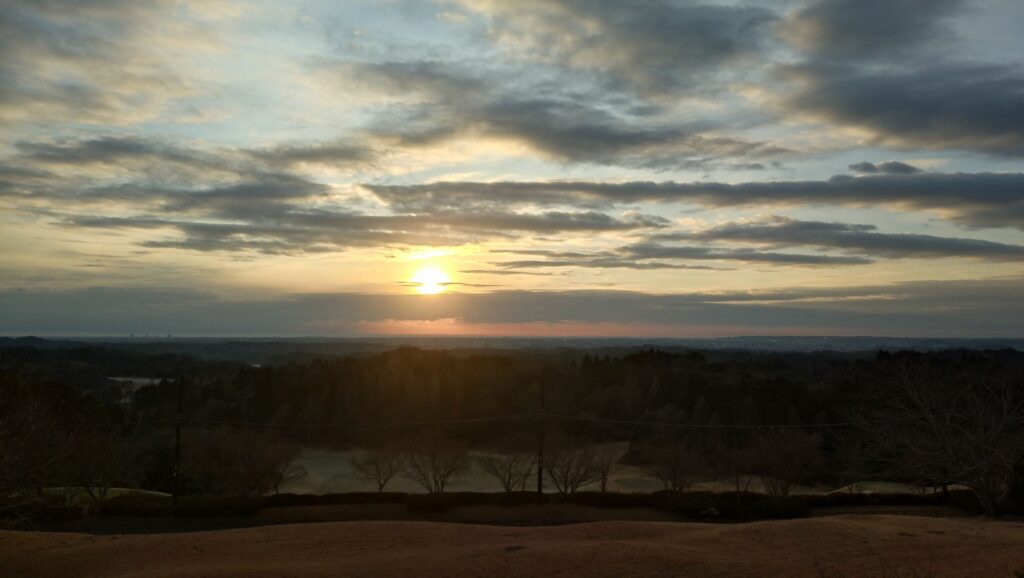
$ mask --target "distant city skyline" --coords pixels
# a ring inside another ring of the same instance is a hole
[[[1024,35],[1024,3],[1013,0],[548,1],[444,0],[260,1],[6,0],[0,20],[0,335],[351,336],[400,335],[694,338],[751,335],[1024,337]]]

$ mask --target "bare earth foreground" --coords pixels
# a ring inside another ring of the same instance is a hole
[[[732,525],[648,522],[604,522],[544,527],[509,527],[417,522],[349,522],[294,524],[221,531],[168,534],[97,536],[70,533],[0,532],[0,577],[187,577],[454,576],[746,576],[1009,576],[1024,568],[1024,523],[924,517],[852,515]]]

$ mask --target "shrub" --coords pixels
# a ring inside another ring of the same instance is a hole
[[[650,507],[652,503],[652,494],[613,493],[592,491],[584,491],[560,497],[560,502],[586,506],[604,508],[635,508]]]
[[[527,505],[535,503],[537,495],[531,492],[519,491],[515,492],[487,493],[488,492],[456,492],[450,494],[453,500],[454,505],[459,506],[470,506],[489,505],[512,506]]]
[[[85,512],[83,508],[44,500],[31,500],[33,501],[5,502],[0,503],[0,521],[12,523],[16,526],[25,523],[43,523],[72,521],[82,518]]]
[[[177,516],[192,517],[246,516],[252,515],[260,510],[262,503],[260,497],[242,496],[185,496],[179,498],[178,505],[175,512]]]
[[[398,492],[351,492],[347,493],[337,493],[320,495],[312,494],[277,494],[263,497],[263,504],[266,507],[319,506],[349,504],[382,503],[405,503],[407,494]]]
[[[802,497],[765,497],[765,499],[753,501],[741,505],[738,512],[740,518],[761,520],[770,519],[784,519],[805,517],[810,512],[807,503]]]
[[[185,496],[179,497],[176,510],[171,497],[147,495],[123,495],[101,502],[101,514],[109,515],[155,517],[171,515],[190,517],[248,516],[256,513],[262,506],[261,499],[254,497],[215,496]]]
[[[167,496],[151,495],[132,495],[128,494],[114,497],[101,502],[99,512],[104,515],[135,516],[155,517],[171,514],[172,498]]]
[[[409,494],[407,497],[407,506],[410,512],[433,514],[446,512],[456,505],[454,495],[438,492],[425,494]]]

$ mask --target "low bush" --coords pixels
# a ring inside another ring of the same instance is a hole
[[[247,516],[255,514],[262,506],[261,498],[255,497],[209,496],[180,496],[176,509],[171,497],[148,495],[123,495],[102,502],[100,512],[105,515],[156,517],[168,515],[175,515],[185,517],[202,517]]]
[[[258,512],[262,506],[262,500],[258,497],[211,496],[184,496],[179,498],[178,505],[174,515],[188,517],[250,516]]]
[[[322,496],[313,494],[300,494],[285,493],[281,494],[276,494],[263,497],[262,503],[264,507],[286,507],[313,506],[322,505],[321,500]]]
[[[900,493],[859,493],[837,492],[828,494],[802,496],[810,508],[842,507],[889,506],[928,506],[949,505],[973,512],[980,512],[980,506],[973,493],[967,490],[951,490],[947,494],[939,493],[918,494]]]
[[[558,500],[563,503],[602,508],[640,508],[652,506],[652,494],[603,492],[585,491],[557,497]]]
[[[664,492],[656,492],[651,495],[652,507],[693,518],[739,521],[754,520],[799,518],[807,515],[809,511],[808,504],[802,496],[793,496],[785,498],[768,496],[762,494],[729,492],[716,494],[717,493],[699,491],[682,493]]]
[[[104,515],[137,516],[153,517],[171,514],[172,504],[172,497],[152,495],[121,495],[103,501],[100,505],[99,512]]]
[[[433,493],[429,494],[409,494],[407,497],[407,506],[410,512],[429,514],[440,513],[446,512],[456,505],[455,497],[451,494],[443,493]]]
[[[690,515],[694,515],[717,505],[716,495],[712,492],[701,491],[687,492],[676,492],[664,490],[651,493],[649,498],[651,506],[660,509]]]
[[[17,525],[23,523],[44,523],[73,521],[82,518],[86,512],[82,507],[67,505],[48,500],[15,501],[0,501],[0,520]]]
[[[455,506],[488,506],[492,505],[509,506],[531,505],[536,503],[536,494],[531,492],[521,492],[508,493],[502,492],[498,493],[476,492],[454,492],[446,494],[452,497]]]
[[[339,493],[319,495],[313,494],[278,494],[262,497],[262,503],[264,507],[321,506],[327,505],[358,504],[402,503],[407,502],[407,494],[398,492],[353,492],[349,493]]]
[[[323,504],[331,505],[344,504],[401,504],[407,501],[408,494],[403,492],[351,492],[347,493],[327,494],[323,496],[324,499]]]
[[[756,500],[741,500],[737,506],[731,506],[735,501],[723,500],[719,507],[723,518],[742,520],[788,519],[804,517],[809,514],[810,509],[804,497],[800,496],[781,497],[759,496]]]

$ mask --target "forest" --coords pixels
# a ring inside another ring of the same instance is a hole
[[[259,365],[95,346],[50,348],[0,348],[0,495],[25,495],[45,487],[78,486],[101,502],[106,488],[140,488],[186,495],[266,495],[303,473],[293,461],[308,448],[361,448],[351,468],[383,489],[401,471],[432,493],[443,492],[450,477],[471,466],[494,476],[508,492],[531,489],[541,459],[547,491],[570,494],[586,487],[605,490],[609,470],[616,462],[637,465],[664,483],[665,492],[683,492],[700,479],[728,480],[736,493],[745,493],[756,478],[772,496],[787,497],[798,485],[836,487],[861,480],[886,480],[933,488],[956,484],[970,489],[982,510],[993,516],[1020,491],[1024,462],[1024,354],[1014,350],[916,352],[804,353],[633,349],[612,353],[585,349],[488,351],[468,349],[432,350],[403,347],[387,351],[324,356]],[[627,443],[625,455],[602,455],[609,443]]]

